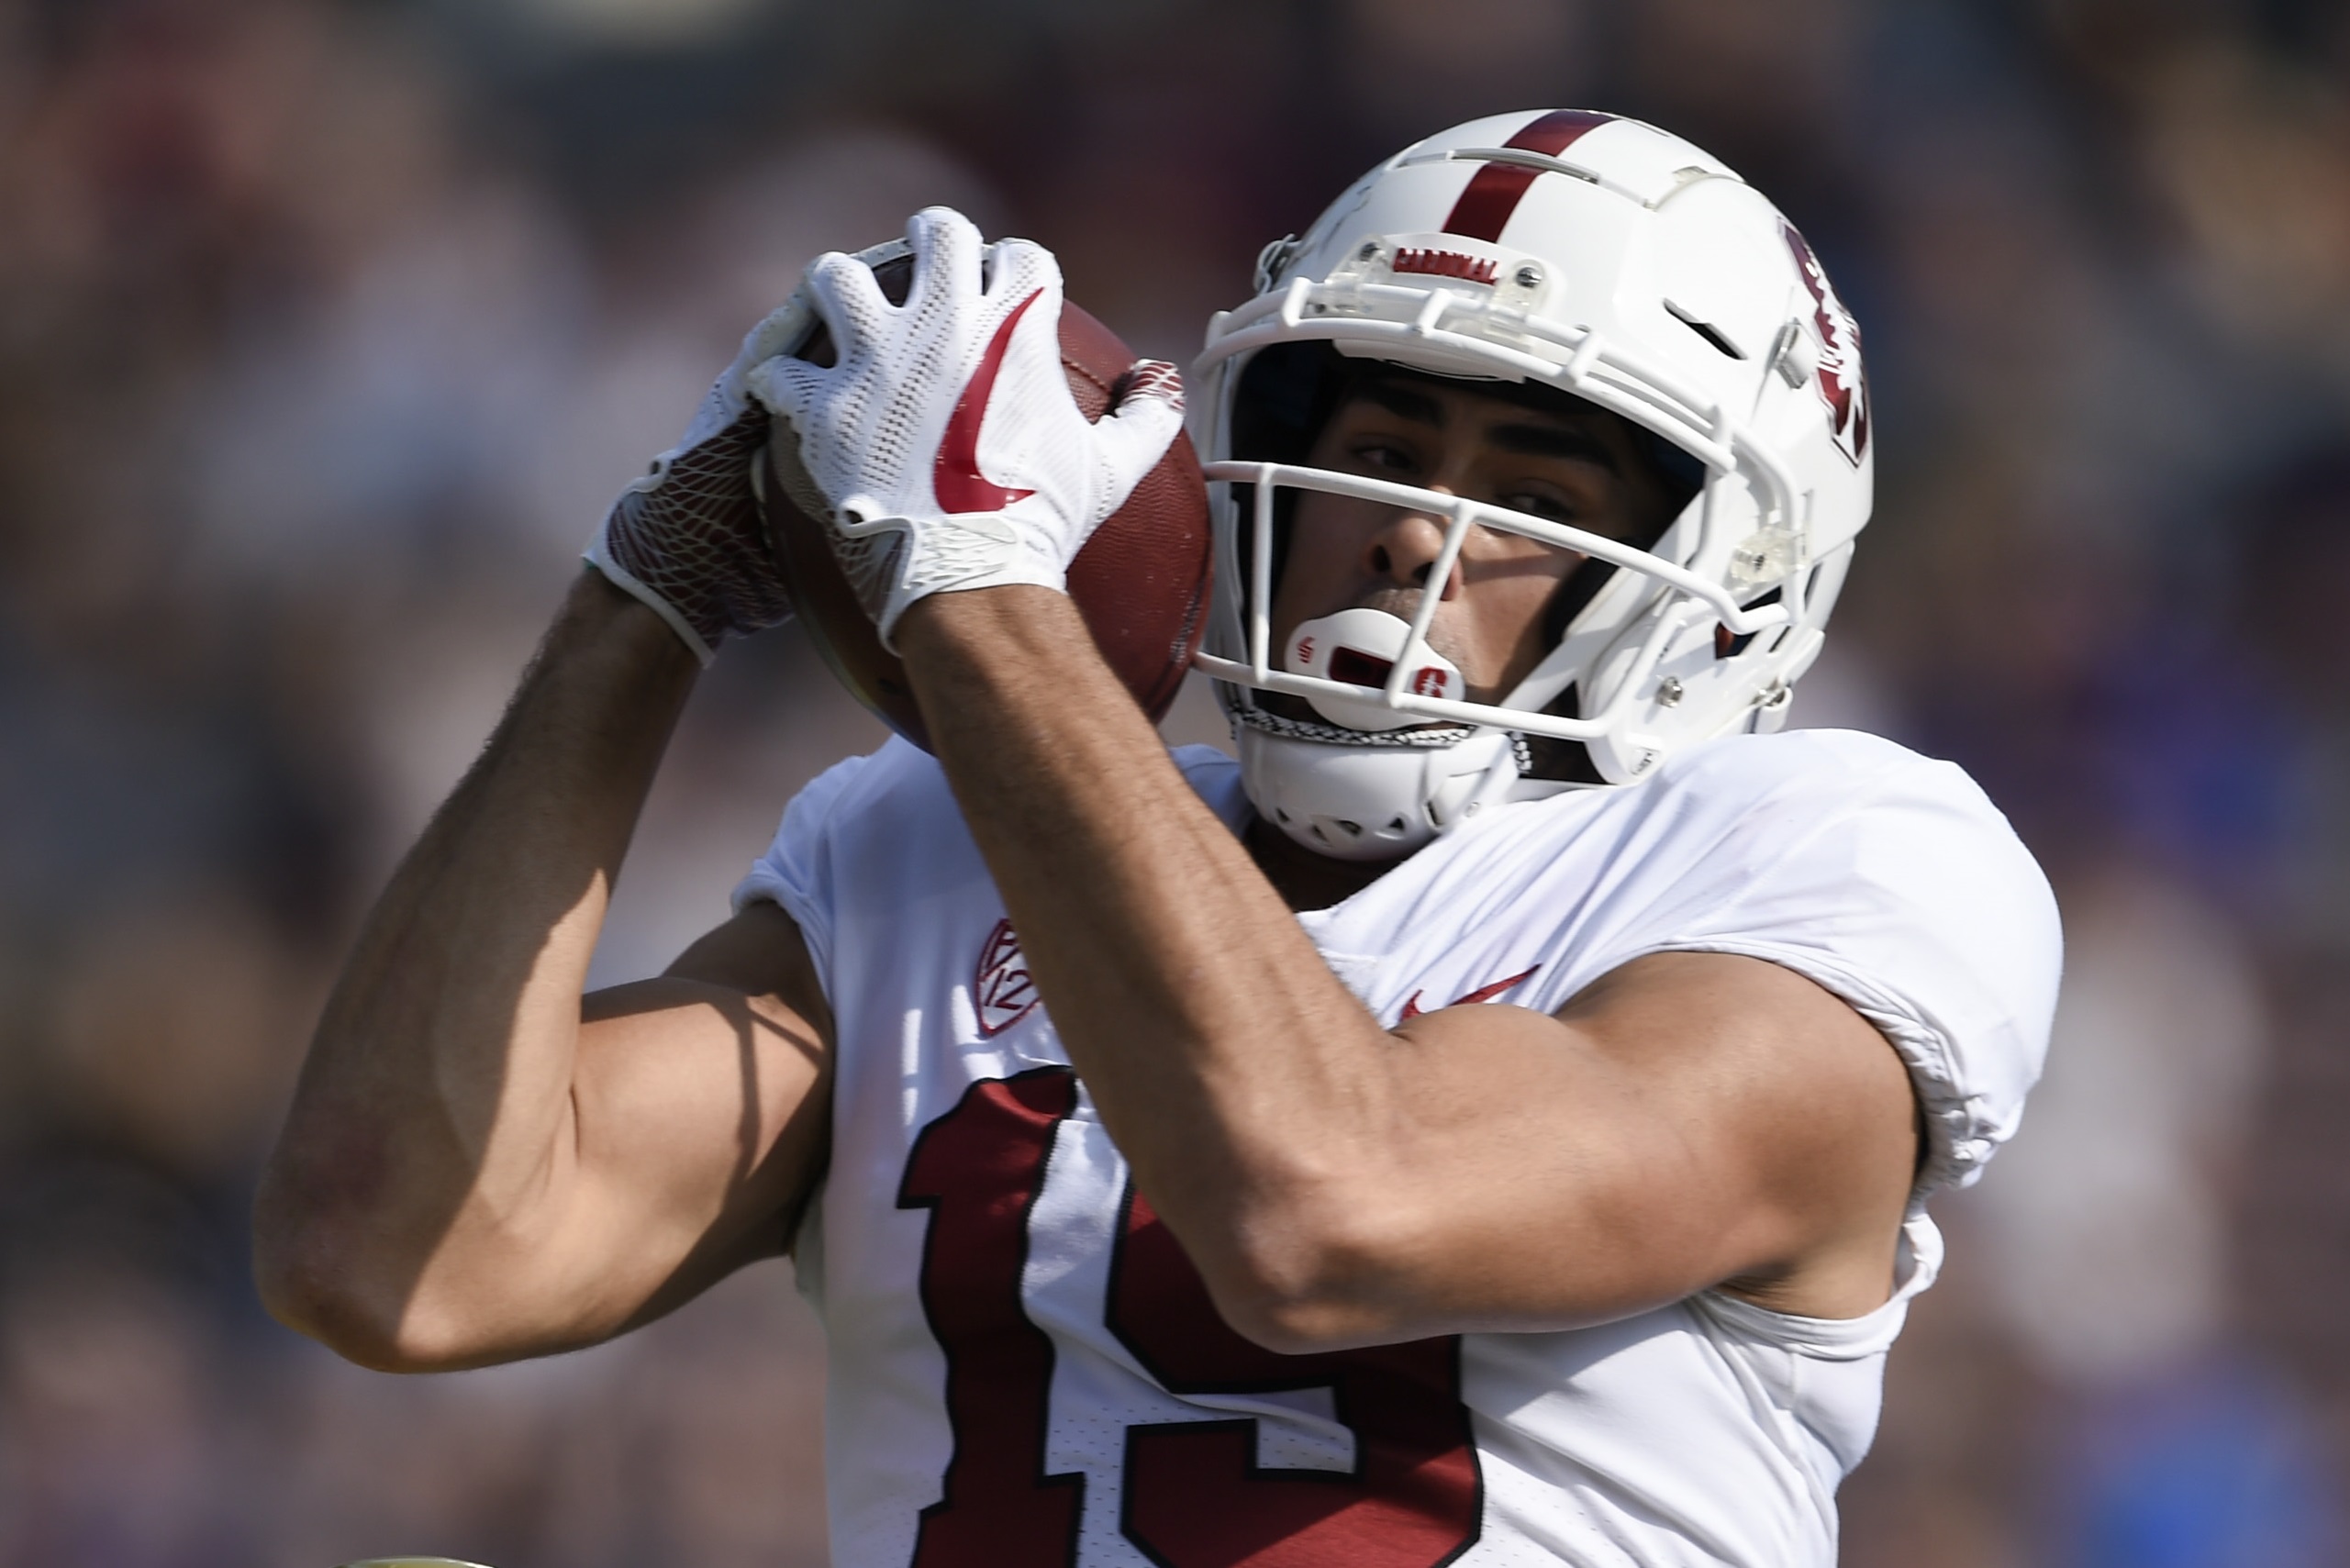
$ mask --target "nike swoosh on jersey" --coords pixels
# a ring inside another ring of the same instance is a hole
[[[1536,973],[1543,966],[1538,963],[1526,971],[1475,990],[1454,1000],[1450,1006],[1473,1005],[1489,1000]],[[1422,1015],[1423,1011],[1420,1005],[1423,992],[1417,991],[1405,1003],[1398,1022],[1405,1021]]]
[[[934,463],[933,488],[940,504],[949,513],[994,512],[1034,494],[1033,490],[1001,487],[986,479],[979,472],[976,449],[981,428],[1012,332],[1041,295],[1041,288],[1020,302],[994,333],[951,416]]]

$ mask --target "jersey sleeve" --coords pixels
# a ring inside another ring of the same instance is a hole
[[[777,905],[796,922],[829,995],[845,913],[852,905],[870,907],[894,885],[892,867],[904,870],[906,845],[925,842],[931,873],[946,859],[976,861],[936,762],[899,737],[870,754],[843,761],[808,783],[787,805],[774,840],[732,891],[734,910],[761,900]],[[1232,761],[1210,747],[1179,748],[1174,761],[1210,807],[1236,827],[1245,822],[1246,806]],[[933,840],[924,836],[949,823],[956,825],[949,837]]]
[[[2043,1064],[2062,963],[2057,907],[2044,874],[2004,817],[1963,771],[1866,736],[1809,732],[1773,739],[1805,742],[1814,759],[1803,789],[1763,786],[1721,851],[1737,873],[1714,883],[1710,907],[1678,911],[1678,931],[1654,948],[1728,951],[1763,958],[1801,973],[1845,1001],[1886,1035],[1906,1064],[1927,1118],[1930,1149],[1920,1187],[1970,1184],[1997,1148],[2012,1135]],[[1819,789],[1822,771],[1836,782]]]
[[[867,774],[887,757],[889,747],[906,744],[895,739],[876,753],[842,760],[809,783],[788,802],[774,840],[732,892],[731,906],[738,912],[753,902],[770,902],[781,907],[798,926],[819,977],[831,974],[837,918],[837,892],[831,828],[845,803],[859,795]]]

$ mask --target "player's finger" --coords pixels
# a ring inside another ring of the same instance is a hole
[[[1129,369],[1119,404],[1094,424],[1094,441],[1108,493],[1108,505],[1113,510],[1162,458],[1182,428],[1186,395],[1177,367],[1165,361],[1141,360]]]
[[[815,312],[831,335],[837,362],[843,363],[857,356],[875,327],[896,309],[886,299],[871,268],[856,257],[835,251],[820,255],[808,264],[803,277],[803,290]]]
[[[1047,249],[1024,239],[1006,238],[986,247],[986,288],[990,296],[1025,297],[1037,290],[1053,291],[1056,305],[1064,279],[1055,256]]]
[[[745,375],[745,387],[751,397],[775,416],[793,421],[796,428],[805,422],[806,413],[820,398],[833,372],[792,355],[776,355],[752,367]]]
[[[940,206],[923,208],[908,220],[907,238],[914,251],[914,276],[906,308],[914,309],[934,292],[942,291],[970,298],[981,292],[981,266],[986,245],[976,227],[953,208]]]
[[[756,324],[746,335],[737,362],[747,367],[789,350],[807,338],[817,319],[813,305],[805,289],[798,289],[783,304]]]

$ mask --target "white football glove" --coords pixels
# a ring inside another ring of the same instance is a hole
[[[1009,239],[986,246],[972,223],[949,208],[919,212],[907,227],[915,269],[904,306],[891,306],[863,259],[830,252],[808,266],[802,292],[830,330],[839,358],[829,369],[789,356],[770,359],[750,372],[751,392],[796,433],[800,463],[828,506],[827,532],[854,590],[890,649],[897,622],[910,605],[931,594],[1026,583],[1064,591],[1067,563],[1166,450],[1181,427],[1183,395],[1178,373],[1164,361],[1138,361],[1117,407],[1088,422],[1070,394],[1058,348],[1063,282],[1054,257],[1031,242]]]
[[[748,377],[755,365],[803,344],[818,322],[804,287],[750,330],[738,355],[708,392],[679,443],[655,459],[647,474],[625,486],[585,557],[607,577],[655,610],[707,666],[726,636],[749,634],[788,619],[793,611],[759,507],[752,472],[769,435],[769,413],[749,395]],[[859,253],[859,260],[876,261],[901,251],[895,240]]]

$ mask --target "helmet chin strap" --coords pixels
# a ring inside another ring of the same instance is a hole
[[[1318,691],[1307,699],[1326,723],[1283,717],[1247,702],[1234,708],[1244,788],[1260,813],[1302,846],[1333,858],[1367,862],[1400,859],[1491,806],[1526,794],[1548,795],[1558,786],[1523,777],[1530,761],[1522,737],[1500,728],[1431,724],[1372,697]],[[1423,644],[1411,643],[1409,623],[1384,611],[1357,607],[1299,624],[1287,637],[1283,662],[1291,674],[1457,700],[1466,686],[1456,665]]]
[[[1509,795],[1520,783],[1518,738],[1502,729],[1475,729],[1442,747],[1402,747],[1302,739],[1257,726],[1253,716],[1236,728],[1244,789],[1260,814],[1306,848],[1336,859],[1362,862],[1398,860]]]

